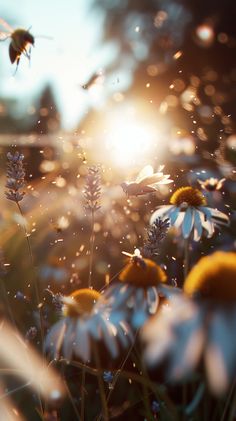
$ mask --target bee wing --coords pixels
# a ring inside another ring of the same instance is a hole
[[[0,25],[2,25],[10,34],[15,30],[2,18],[0,18]]]
[[[3,41],[10,37],[10,33],[1,31],[0,34],[0,41]]]
[[[138,183],[141,183],[144,179],[153,175],[153,167],[150,165],[146,165],[139,173],[135,181]]]
[[[122,254],[128,257],[133,257],[133,254],[127,253],[129,252],[122,251]]]

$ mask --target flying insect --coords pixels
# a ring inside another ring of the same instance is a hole
[[[5,28],[6,32],[0,31],[0,41],[4,41],[10,38],[11,40],[9,46],[9,57],[12,64],[16,63],[17,67],[16,70],[17,70],[22,54],[30,60],[31,54],[31,46],[34,46],[35,40],[34,36],[27,30],[19,28],[14,30],[4,19],[0,18],[0,24]]]

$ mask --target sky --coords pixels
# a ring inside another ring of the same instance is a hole
[[[5,19],[13,28],[21,27],[27,29],[31,27],[30,31],[35,37],[35,48],[32,48],[31,61],[30,65],[26,58],[22,57],[16,75],[14,76],[15,66],[11,64],[8,55],[9,39],[0,44],[0,97],[15,98],[19,101],[22,110],[22,105],[30,106],[33,98],[37,97],[43,87],[47,82],[51,83],[56,95],[56,101],[62,116],[62,123],[64,128],[69,130],[76,126],[78,122],[90,107],[101,107],[106,98],[114,89],[114,84],[112,80],[107,81],[102,88],[96,92],[85,91],[81,86],[87,82],[91,75],[98,71],[104,72],[106,65],[110,63],[118,53],[116,44],[103,43],[103,36],[104,12],[91,7],[91,0],[20,0],[0,0],[1,17]],[[121,88],[129,84],[128,76],[122,78]],[[40,38],[40,36],[50,37],[53,39]]]

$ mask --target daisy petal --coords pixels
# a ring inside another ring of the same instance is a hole
[[[71,321],[70,321],[65,332],[62,345],[62,354],[67,360],[71,360],[72,358],[75,342],[75,324]]]
[[[217,395],[219,395],[225,392],[231,380],[235,373],[236,364],[235,357],[235,349],[232,345],[232,333],[234,330],[234,321],[230,312],[225,309],[223,311],[219,311],[213,315],[210,323],[209,334],[209,343],[205,355],[205,360],[209,383],[212,391]]]
[[[45,350],[52,354],[54,358],[58,358],[59,356],[61,347],[66,329],[67,329],[67,319],[58,322],[51,328],[46,338],[45,343]]]
[[[81,357],[84,362],[86,362],[90,360],[90,341],[88,328],[87,324],[82,322],[77,324],[76,340],[75,351],[76,354]]]
[[[179,289],[181,288],[165,285],[159,285],[158,290],[159,294],[162,295],[169,300],[174,299],[175,299],[175,297],[182,293],[182,289]]]
[[[176,228],[180,228],[182,225],[184,219],[185,213],[184,211],[180,211],[179,207],[178,209],[177,207],[178,211],[178,216],[176,220],[174,225],[175,225]]]
[[[124,349],[125,348],[131,343],[132,343],[134,339],[133,336],[132,332],[128,324],[124,321],[122,321],[117,327],[117,336],[120,341],[120,342]]]
[[[195,241],[199,241],[202,235],[202,224],[199,211],[197,210],[195,210],[194,213],[194,239]]]
[[[118,325],[117,328],[117,337],[123,348],[126,348],[127,347],[129,343],[127,335],[125,333],[120,325]]]
[[[174,207],[169,213],[168,216],[170,220],[171,225],[174,225],[178,217],[179,213],[180,212],[178,207]]]
[[[132,313],[131,322],[132,326],[136,329],[140,328],[146,321],[148,317],[148,315],[146,311],[143,310],[145,309],[140,309]]]
[[[123,306],[125,306],[130,296],[130,290],[127,285],[123,285],[122,283],[119,284],[108,288],[104,294],[104,297],[109,299],[108,300],[111,302],[112,308],[114,311],[118,309]]]
[[[189,238],[193,225],[193,212],[191,208],[192,207],[188,207],[185,213],[185,214],[182,226],[182,232],[183,236],[185,239]]]
[[[101,318],[101,328],[103,333],[102,337],[110,353],[113,358],[116,358],[118,354],[118,347],[116,342],[116,338],[117,330],[114,325],[113,325],[107,320],[102,317]]]
[[[136,292],[134,296],[134,305],[132,311],[132,319],[131,317],[132,325],[136,328],[138,328],[143,325],[146,320],[148,316],[147,305],[145,294],[143,288],[137,288]]]
[[[100,320],[102,316],[100,312],[97,312],[99,313],[93,315],[93,319],[92,317],[90,324],[89,322],[89,328],[90,332],[94,339],[99,340],[101,335],[100,328],[99,330]]]
[[[215,229],[214,231],[214,223],[211,221],[206,221],[202,223],[203,228],[207,231],[207,238],[211,238],[214,233]]]
[[[172,207],[173,209],[173,205],[163,205],[165,206],[160,206],[151,216],[150,220],[150,224],[152,225],[158,217],[162,217],[169,213],[169,211]]]
[[[205,340],[205,337],[203,325],[203,318],[204,314],[196,307],[192,307],[190,302],[189,311],[192,312],[188,315],[188,309],[186,305],[186,314],[184,308],[180,309],[179,320],[177,319],[173,327],[173,331],[177,339],[171,351],[170,362],[168,373],[170,378],[177,380],[182,378],[193,370],[198,363],[202,354]]]
[[[211,209],[211,213],[212,219],[214,219],[216,223],[221,224],[229,225],[229,219],[227,215],[223,213],[216,209]]]
[[[211,213],[210,208],[204,207],[205,206],[200,206],[198,207],[199,211],[200,211],[204,214],[205,218],[205,222],[206,221],[211,219]]]
[[[202,352],[205,338],[203,328],[197,325],[189,327],[188,325],[186,334],[181,334],[176,345],[174,350],[172,353],[172,358],[170,366],[168,372],[168,376],[173,379],[177,380],[182,378],[191,373],[199,362]]]
[[[147,294],[148,310],[150,314],[152,314],[156,313],[158,306],[159,302],[159,298],[158,293],[156,287],[151,287],[147,289]]]

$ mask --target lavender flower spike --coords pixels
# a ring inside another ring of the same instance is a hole
[[[168,218],[162,219],[158,217],[153,223],[147,230],[147,235],[146,240],[142,249],[142,253],[144,257],[150,258],[153,256],[157,255],[160,247],[160,242],[163,241],[167,234],[168,230],[170,226],[170,222]]]
[[[17,151],[12,155],[9,151],[7,154],[8,161],[7,170],[7,182],[5,187],[9,190],[5,192],[7,199],[11,200],[17,203],[23,199],[25,192],[20,191],[25,185],[25,172],[23,164],[24,155]]]
[[[86,204],[85,208],[94,212],[100,209],[99,200],[101,193],[101,186],[100,171],[98,167],[96,166],[90,166],[88,170],[88,174],[86,178],[86,182],[84,192],[84,197],[86,201]]]

